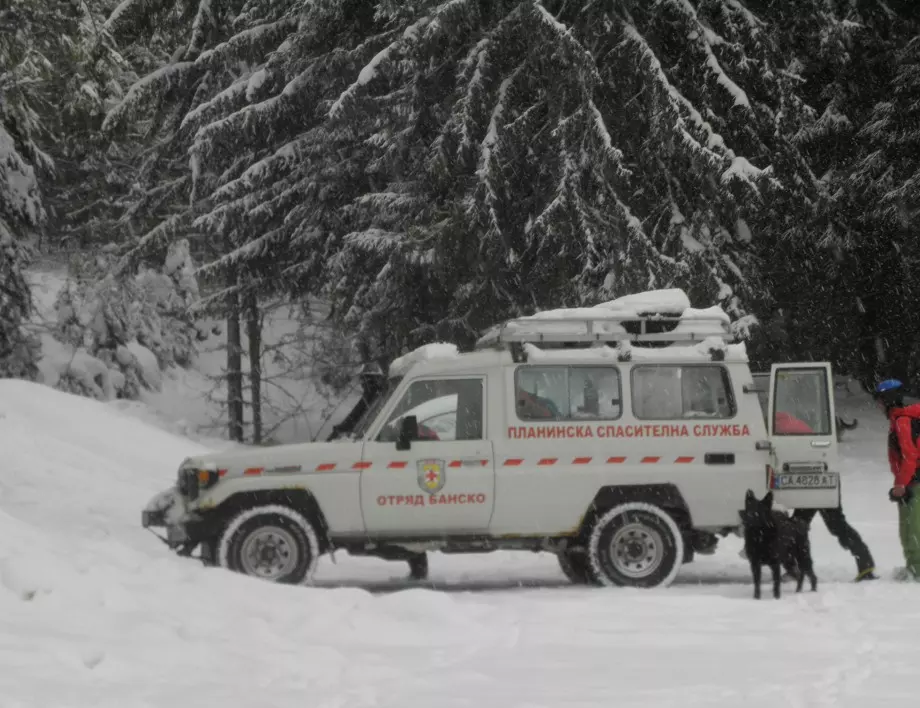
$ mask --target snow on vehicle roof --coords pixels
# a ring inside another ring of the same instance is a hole
[[[715,306],[702,309],[692,308],[686,293],[680,289],[666,289],[633,294],[590,307],[552,309],[507,321],[493,327],[480,338],[475,347],[484,348],[506,341],[525,341],[530,338],[558,341],[593,341],[606,339],[650,341],[668,339],[697,343],[708,337],[732,339],[731,320],[721,307]],[[624,323],[633,320],[653,321],[660,318],[678,318],[670,332],[637,336],[626,331]]]
[[[682,319],[696,320],[705,319],[719,320],[730,325],[730,319],[721,307],[715,306],[703,309],[693,308],[687,295],[683,290],[675,288],[644,292],[624,296],[611,301],[600,303],[591,307],[571,308],[561,308],[542,311],[526,317],[519,318],[515,321],[522,321],[548,319],[557,320],[603,320],[607,315],[618,320],[632,318],[639,319],[644,317],[667,316],[678,316]]]
[[[454,359],[460,356],[459,348],[453,344],[439,342],[424,345],[394,360],[389,367],[389,377],[392,378],[406,375],[411,368],[416,364],[423,362],[438,360]]]

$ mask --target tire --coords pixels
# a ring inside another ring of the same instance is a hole
[[[638,501],[619,505],[600,516],[593,526],[586,553],[593,573],[601,585],[645,588],[666,587],[671,584],[679,572],[685,553],[683,534],[672,516],[659,507]]]
[[[572,583],[579,585],[596,585],[597,583],[587,556],[586,552],[582,549],[575,550],[571,549],[565,549],[557,553],[558,562],[563,573]]]
[[[218,541],[218,561],[221,566],[229,570],[280,584],[301,584],[314,573],[320,557],[320,548],[317,534],[312,524],[301,513],[282,505],[265,505],[252,508],[238,514],[225,528]],[[261,558],[255,554],[266,551]]]
[[[417,581],[422,581],[427,580],[429,571],[428,558],[426,552],[412,556],[408,561],[410,573],[410,579]]]

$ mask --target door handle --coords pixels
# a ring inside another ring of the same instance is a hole
[[[830,447],[831,444],[830,441],[812,441],[810,446],[817,448],[825,448]]]
[[[735,455],[732,453],[705,453],[704,458],[704,464],[724,464],[733,465],[735,462]]]

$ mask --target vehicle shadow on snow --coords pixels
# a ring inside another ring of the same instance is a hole
[[[451,594],[458,593],[498,593],[528,591],[570,592],[618,592],[618,589],[577,586],[564,577],[503,578],[473,577],[465,576],[456,578],[435,577],[424,581],[415,581],[404,577],[352,580],[340,577],[333,579],[315,579],[310,585],[315,588],[329,589],[358,588],[374,594],[388,594],[411,590],[422,589]],[[750,599],[752,591],[752,579],[749,573],[740,570],[716,573],[694,572],[682,572],[669,587],[655,592],[678,590],[683,594],[698,594],[693,591],[698,590],[700,595],[720,595],[728,599]],[[830,576],[823,583],[819,577],[818,593],[824,587],[840,585],[844,581]],[[771,581],[768,569],[761,583],[765,596],[770,595]],[[795,582],[789,581],[783,583],[783,596],[795,594]],[[812,595],[807,583],[801,594]],[[626,590],[632,594],[637,590]]]

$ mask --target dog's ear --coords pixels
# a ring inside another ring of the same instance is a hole
[[[766,494],[767,495],[763,498],[762,503],[767,510],[772,509],[773,501],[773,497],[772,490]]]
[[[750,509],[755,506],[756,506],[757,502],[756,498],[752,490],[748,489],[745,496],[745,508]]]

